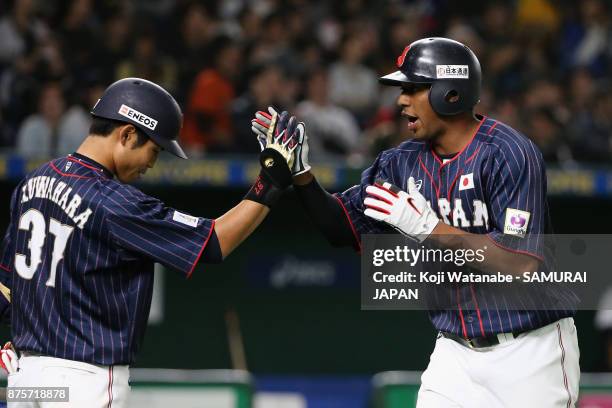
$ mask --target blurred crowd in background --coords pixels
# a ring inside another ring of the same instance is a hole
[[[398,0],[377,1],[355,0],[240,0],[206,1],[162,0],[0,0],[0,145],[28,156],[62,155],[73,151],[88,131],[90,109],[108,83],[126,76],[139,76],[159,83],[176,96],[186,115],[181,137],[191,156],[199,157],[209,153],[257,153],[259,147],[249,129],[253,113],[270,105],[295,112],[307,125],[313,158],[346,159],[356,165],[409,136],[395,104],[399,89],[378,86],[377,77],[395,70],[396,59],[408,43],[426,36],[444,36],[466,43],[479,57],[483,70],[483,91],[477,111],[505,122],[524,132],[538,144],[547,160],[567,167],[579,162],[607,162],[612,156],[612,7],[609,0],[526,0],[504,1]]]

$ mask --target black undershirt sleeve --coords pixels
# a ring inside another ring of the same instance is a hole
[[[200,259],[200,262],[207,263],[221,263],[223,260],[223,258],[218,238],[215,231],[213,230]]]
[[[359,244],[356,238],[349,220],[338,199],[329,193],[320,186],[314,176],[313,179],[309,184],[303,185],[293,185],[296,193],[303,205],[310,219],[334,247],[350,246],[359,251]]]

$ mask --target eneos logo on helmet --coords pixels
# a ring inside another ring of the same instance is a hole
[[[468,65],[436,65],[436,77],[439,79],[469,79],[469,69]]]
[[[120,115],[139,123],[148,128],[152,130],[156,128],[158,121],[130,107],[126,105],[122,104],[118,112]]]

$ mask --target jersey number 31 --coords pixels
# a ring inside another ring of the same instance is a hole
[[[46,222],[42,213],[35,209],[29,209],[20,217],[18,229],[26,231],[31,231],[31,237],[28,243],[29,253],[29,263],[26,255],[18,253],[15,256],[15,268],[18,274],[23,278],[28,280],[32,279],[42,261],[43,249],[47,237],[46,230]],[[55,219],[51,218],[49,222],[49,233],[55,236],[53,246],[52,257],[49,277],[45,286],[55,287],[55,280],[57,265],[63,258],[68,239],[73,231],[74,227],[62,224]]]

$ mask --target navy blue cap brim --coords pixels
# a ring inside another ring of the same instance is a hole
[[[397,86],[401,86],[406,83],[423,84],[431,84],[434,80],[425,76],[414,74],[410,78],[401,71],[399,70],[379,78],[379,82],[383,85]]]
[[[407,83],[411,82],[405,74],[398,70],[394,72],[379,78],[379,82],[383,85],[397,86],[401,86],[403,83]]]
[[[156,138],[152,136],[153,141],[165,150],[174,155],[180,158],[184,159],[188,159],[188,157],[183,150],[179,144],[176,140],[171,140],[160,138]]]

